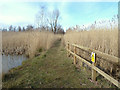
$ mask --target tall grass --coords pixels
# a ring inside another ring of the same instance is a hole
[[[65,43],[70,42],[70,44],[76,43],[78,45],[91,48],[92,49],[94,49],[113,56],[119,57],[118,52],[119,52],[118,49],[118,28],[117,23],[115,24],[110,24],[110,22],[107,22],[108,27],[101,25],[103,26],[101,26],[97,24],[96,23],[91,25],[91,27],[82,29],[78,28],[69,29],[64,36]],[[108,62],[103,59],[99,59],[101,58],[97,59],[97,65],[107,72],[108,73],[112,75],[119,80],[120,76],[120,70],[119,66],[113,64]],[[90,60],[89,55],[88,57],[86,53],[84,56],[80,51],[79,54],[79,55],[83,55],[84,58],[85,57]],[[102,23],[100,24],[104,24],[104,25],[106,24]]]
[[[74,31],[66,34],[65,37],[64,36],[66,42],[69,41],[71,43],[75,43],[82,46],[91,48],[92,49],[98,50],[105,53],[119,57],[118,56],[118,30],[116,29],[112,31],[104,30],[92,30],[88,31],[76,32]]]
[[[87,29],[79,31],[77,29],[71,30],[69,30],[67,31],[65,37],[64,35],[65,42],[69,41],[71,43],[75,43],[82,46],[91,48],[92,49],[98,50],[105,53],[118,57],[118,29],[117,25],[112,25],[111,22],[107,22],[107,26],[109,23],[109,27],[101,26],[99,26],[101,25],[97,26],[98,24],[95,23],[94,26],[93,24],[91,25],[92,27],[90,27],[89,26],[89,30]],[[100,24],[102,24],[101,22]],[[94,27],[93,29],[93,25]]]
[[[39,50],[41,48],[47,49],[46,50],[50,48],[57,39],[60,38],[59,36],[54,34],[50,32],[45,32],[33,31],[29,31],[27,32],[3,32],[2,35],[2,48],[4,53],[7,54],[22,54],[24,53],[31,58],[34,57],[38,49]]]

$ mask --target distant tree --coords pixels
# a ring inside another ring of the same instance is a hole
[[[13,28],[14,32],[16,31],[16,27]]]
[[[57,33],[57,28],[60,15],[60,13],[58,9],[54,10],[53,11],[48,19],[48,21],[51,27],[52,32]]]
[[[63,29],[61,29],[57,31],[57,34],[64,34],[65,33]]]
[[[7,31],[7,29],[5,28],[3,28],[2,31]]]
[[[12,31],[13,30],[13,26],[11,25],[10,24],[9,31]]]
[[[58,25],[57,28],[57,34],[64,34],[64,30],[61,25]]]
[[[45,5],[41,5],[43,6],[40,6],[40,10],[39,11],[36,15],[36,22],[39,29],[40,27],[40,30],[48,30],[48,27],[50,27],[49,30],[55,33],[57,33],[57,29],[59,29],[57,27],[59,23],[60,17],[60,11],[57,9],[54,10],[49,12],[48,13],[47,8]]]
[[[41,5],[40,8],[39,12],[36,14],[36,21],[38,28],[42,29],[43,31],[46,27],[47,25],[47,21],[46,12],[47,14],[46,9],[47,7],[45,5]]]
[[[21,32],[21,30],[22,30],[20,26],[18,26],[18,31]]]
[[[57,27],[57,29],[58,31],[62,29],[63,29],[61,25],[59,24]]]
[[[50,29],[50,28],[51,27],[47,26],[45,27],[48,32]]]
[[[57,27],[59,16],[60,15],[59,10],[54,10],[56,11],[53,11],[54,16],[55,14],[54,21],[54,31],[56,34],[57,30]]]
[[[25,31],[25,28],[23,26],[23,31]]]
[[[27,25],[26,31],[27,30],[33,30],[34,26],[30,25]]]

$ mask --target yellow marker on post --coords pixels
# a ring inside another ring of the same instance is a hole
[[[95,53],[93,51],[91,54],[91,60],[94,64],[95,62]]]
[[[92,67],[93,68],[93,66],[96,66],[95,55],[94,51],[93,53],[92,51],[91,55]],[[93,69],[92,70],[92,80],[95,81],[96,81],[96,71]]]

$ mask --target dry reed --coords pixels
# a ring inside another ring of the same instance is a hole
[[[75,43],[81,46],[88,47],[93,49],[98,50],[105,53],[119,57],[118,56],[118,30],[116,29],[112,31],[102,30],[94,30],[86,31],[78,32],[72,31],[74,32],[68,33],[64,36],[66,37],[64,37],[66,42],[69,41],[71,43]]]
[[[96,23],[93,25],[91,25],[95,27],[90,27],[88,31],[88,29],[80,30],[79,28],[79,30],[75,28],[72,29],[74,30],[69,29],[64,36],[65,43],[67,43],[69,40],[70,44],[72,44],[76,43],[78,45],[91,48],[92,49],[94,49],[102,52],[111,55],[118,57],[118,53],[119,55],[118,50],[118,27],[117,25],[113,25],[109,24],[112,26],[108,28],[104,27],[100,27],[96,25]],[[108,73],[108,69],[110,72],[111,67],[113,71],[114,69],[114,75],[115,73],[118,77],[120,75],[118,75],[120,71],[119,67],[116,67],[116,66],[104,61],[105,60],[100,60],[100,67],[104,68]]]
[[[2,48],[4,53],[7,54],[14,54],[14,53],[18,54],[22,54],[24,53],[31,58],[32,57],[34,57],[36,52],[37,52],[38,49],[42,48],[46,49],[46,50],[50,48],[57,39],[60,38],[59,35],[54,35],[53,33],[49,32],[45,31],[47,32],[32,31],[29,31],[25,32],[3,32],[2,35]]]
[[[110,22],[110,19],[108,23],[107,21],[107,25],[109,25],[108,29],[107,27],[101,25],[97,26],[96,21],[94,25],[93,23],[90,28],[88,29],[90,30],[84,29],[86,30],[78,30],[80,31],[76,30],[78,29],[70,30],[67,31],[65,37],[64,35],[65,42],[69,41],[71,43],[75,43],[82,46],[91,48],[92,49],[98,50],[105,53],[116,56],[117,58],[118,56],[118,28],[117,23],[114,23],[114,25],[111,24],[113,21]],[[103,22],[102,21],[103,25],[105,25],[106,21],[105,23]]]

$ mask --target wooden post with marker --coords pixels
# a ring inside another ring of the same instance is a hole
[[[91,67],[96,66],[96,57],[95,53],[92,52],[91,57],[92,65],[93,66]],[[96,81],[96,73],[97,75],[96,69],[95,71],[92,67],[92,80],[95,81]]]

